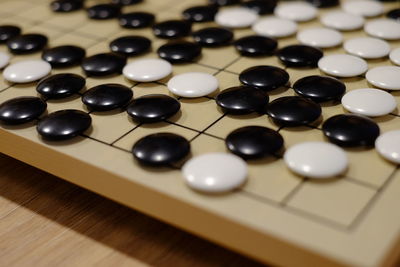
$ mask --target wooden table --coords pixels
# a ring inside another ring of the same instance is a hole
[[[83,189],[55,177],[4,155],[0,153],[0,266],[88,266],[96,264],[96,266],[123,266],[142,265],[175,266],[260,266],[258,263],[170,226]]]

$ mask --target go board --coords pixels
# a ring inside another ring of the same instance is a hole
[[[347,170],[340,176],[329,179],[313,179],[294,174],[286,166],[283,158],[278,155],[263,159],[247,161],[248,173],[246,183],[231,192],[216,194],[201,193],[188,187],[182,177],[181,163],[170,167],[146,167],[134,160],[131,151],[133,145],[144,136],[159,132],[176,133],[190,141],[191,158],[210,152],[226,152],[225,139],[229,133],[240,127],[254,125],[267,127],[281,133],[286,149],[306,141],[327,141],[322,132],[321,123],[334,115],[348,113],[339,102],[322,103],[322,119],[317,123],[294,127],[280,127],[265,115],[253,112],[245,115],[231,115],[218,107],[215,100],[218,93],[227,88],[240,85],[238,76],[244,69],[259,65],[270,65],[285,69],[290,76],[288,85],[267,92],[271,101],[284,96],[294,96],[293,84],[302,77],[313,75],[326,75],[317,68],[286,67],[276,56],[252,57],[241,56],[232,45],[213,48],[203,47],[201,56],[191,63],[173,64],[171,75],[156,82],[133,82],[120,75],[110,75],[102,77],[87,76],[79,66],[67,68],[53,68],[50,74],[73,73],[86,77],[86,89],[65,99],[47,101],[47,113],[68,109],[76,109],[90,114],[92,125],[86,132],[70,140],[62,141],[47,141],[38,135],[35,121],[16,126],[4,125],[0,128],[0,152],[4,153],[80,186],[190,232],[266,263],[284,266],[393,266],[399,263],[400,214],[396,208],[400,200],[400,173],[397,165],[385,160],[372,148],[343,148],[349,162]],[[151,28],[135,29],[120,28],[116,19],[104,20],[90,20],[84,10],[67,13],[53,13],[46,0],[2,0],[0,4],[0,24],[21,26],[23,33],[41,33],[49,38],[49,47],[64,45],[75,45],[85,48],[87,56],[108,52],[110,42],[121,36],[138,35],[151,39],[152,51],[143,55],[128,58],[128,62],[143,58],[157,58],[157,49],[167,41],[153,36]],[[104,83],[117,83],[132,88],[135,98],[150,94],[163,94],[179,99],[181,110],[172,117],[156,123],[139,123],[131,119],[124,110],[101,112],[89,111],[80,99],[85,90]],[[191,71],[207,73],[216,77],[219,83],[219,91],[204,97],[182,98],[170,93],[166,85],[171,77]],[[154,13],[157,21],[181,18],[182,11],[190,6],[206,4],[203,0],[162,1],[148,0],[137,4],[123,7],[123,12],[144,11]],[[0,103],[19,96],[37,96],[36,83],[11,83],[2,78],[0,82]],[[395,109],[390,114],[373,118],[383,133],[400,128],[399,110]],[[356,89],[372,87],[362,74],[349,78],[340,78],[348,92]],[[318,18],[298,24],[298,31],[321,26],[320,17],[340,7],[318,9]],[[41,52],[24,55],[12,55],[11,63],[32,59],[40,59]],[[394,64],[386,57],[368,60],[368,68]],[[295,36],[278,39],[278,48],[299,43]],[[367,35],[363,30],[343,31],[344,40]],[[344,47],[340,46],[323,49],[324,55],[345,54]],[[235,39],[255,33],[249,28],[233,29]],[[193,30],[217,25],[213,22],[193,23]],[[384,13],[400,6],[397,2],[384,3]],[[388,41],[392,49],[400,46],[398,41]],[[84,5],[88,7],[101,2],[87,0]],[[397,91],[390,91],[398,103],[400,95]],[[1,44],[0,50],[8,53],[6,46]],[[332,158],[332,165],[338,159]]]

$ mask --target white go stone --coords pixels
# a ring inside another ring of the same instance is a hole
[[[241,7],[235,7],[233,8],[228,8],[222,9],[218,11],[215,17],[215,22],[221,26],[231,28],[243,28],[250,27],[259,17],[259,15],[255,12],[247,8]]]
[[[351,14],[341,11],[333,11],[331,12],[326,14],[321,17],[321,23],[326,26],[337,30],[344,31],[349,31],[359,29],[363,26],[365,21],[363,17],[358,15]]]
[[[375,37],[384,39],[389,40],[396,40],[400,39],[400,23],[399,23],[392,19],[376,19],[370,21],[366,23],[364,27],[364,31],[368,34]]]
[[[27,83],[39,80],[47,75],[51,72],[51,66],[48,62],[41,60],[24,60],[26,61],[21,61],[10,65],[4,69],[3,74],[4,77],[7,81],[17,83]]]
[[[289,169],[302,176],[313,178],[330,178],[342,174],[347,169],[348,163],[348,159],[346,154],[343,149],[333,144],[322,142],[304,142],[295,145],[289,148],[284,155],[284,160]]]
[[[357,0],[353,1],[347,1],[342,4],[342,9],[347,12],[352,14],[359,15],[365,17],[372,17],[377,16],[383,14],[384,10],[383,4],[379,2],[375,1],[367,0]]]
[[[10,57],[7,53],[1,52],[0,53],[0,69],[1,69],[8,65],[9,61],[10,61]]]
[[[389,55],[390,59],[394,64],[399,65],[400,65],[400,48],[396,48],[391,51]]]
[[[300,22],[307,21],[314,19],[317,15],[317,9],[313,6],[310,4],[306,2],[295,1],[293,2],[288,2],[284,3],[282,2],[275,8],[274,13],[277,16],[281,18],[292,20]]]
[[[258,34],[263,36],[276,38],[287,37],[292,35],[296,33],[297,29],[297,23],[293,21],[286,19],[279,18],[271,16],[272,17],[267,17],[259,20],[252,26],[252,30]]]
[[[388,114],[394,110],[397,106],[397,103],[394,97],[389,93],[382,90],[370,88],[361,88],[363,89],[358,89],[347,92],[342,98],[341,102],[344,108],[350,112],[371,117],[383,116]]]
[[[218,89],[219,84],[217,79],[212,75],[207,73],[197,72],[190,72],[181,74],[175,76],[170,79],[167,85],[168,89],[174,94],[179,96],[192,98],[205,96],[213,92]]]
[[[380,66],[370,69],[366,74],[366,78],[368,82],[377,87],[390,90],[400,90],[400,67],[394,66]]]
[[[328,48],[337,46],[341,44],[343,40],[343,36],[340,32],[333,29],[318,27],[320,28],[311,28],[300,31],[297,35],[297,39],[303,44],[312,46],[320,48]]]
[[[140,59],[132,62],[126,65],[123,69],[123,75],[130,80],[141,82],[151,82],[159,80],[164,78],[171,74],[172,70],[172,65],[168,61],[161,59]]]
[[[386,159],[394,163],[399,164],[400,164],[400,130],[394,130],[382,134],[376,139],[375,144],[375,148],[380,155]]]
[[[182,168],[182,174],[187,185],[193,189],[204,192],[213,193],[220,193],[230,191],[241,186],[246,180],[248,171],[246,162],[238,156],[227,153],[208,153],[193,158],[186,162]]]
[[[319,69],[328,74],[338,77],[352,77],[360,75],[366,72],[368,68],[367,62],[360,58],[355,56],[343,54],[335,54],[329,55],[323,57],[319,60],[318,65]]]
[[[385,41],[380,39],[369,37],[360,37],[356,38],[350,39],[344,42],[343,46],[345,50],[349,53],[363,58],[370,59],[382,58],[388,55],[390,51],[390,45]]]

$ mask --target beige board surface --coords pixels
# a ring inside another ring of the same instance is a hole
[[[279,131],[284,138],[286,148],[303,141],[325,140],[318,124],[316,128],[307,126],[281,129],[264,115],[253,114],[242,116],[225,115],[215,104],[214,95],[197,99],[179,99],[182,105],[181,112],[164,122],[147,125],[140,125],[132,121],[124,111],[90,113],[94,123],[84,136],[65,142],[48,142],[41,139],[36,132],[34,123],[16,127],[1,126],[0,131],[0,151],[90,190],[264,262],[287,266],[335,266],[392,266],[397,262],[400,233],[400,215],[397,210],[400,199],[400,173],[396,166],[382,159],[374,150],[346,150],[350,163],[348,171],[342,176],[326,181],[316,181],[294,175],[285,166],[282,159],[275,158],[248,162],[249,174],[247,183],[236,191],[221,195],[207,195],[192,191],[184,183],[179,170],[166,168],[156,169],[139,166],[129,152],[133,144],[147,134],[163,131],[177,133],[191,141],[192,156],[215,151],[226,151],[224,139],[228,133],[237,128],[248,125],[262,125]],[[156,49],[166,41],[152,37],[151,29],[127,30],[119,27],[116,20],[102,21],[90,21],[83,10],[67,14],[56,14],[49,11],[48,0],[2,0],[0,4],[0,24],[13,24],[21,26],[24,33],[37,32],[46,34],[50,38],[49,47],[71,43],[84,47],[89,55],[108,51],[108,43],[116,37],[127,35],[142,35],[153,39],[152,51],[142,56],[129,59],[157,57]],[[196,63],[173,66],[173,75],[190,71],[201,71],[215,75],[219,81],[221,90],[239,84],[238,74],[247,67],[266,64],[283,67],[276,57],[248,58],[242,57],[231,47],[203,49],[202,57]],[[155,13],[159,21],[179,17],[183,8],[206,3],[202,0],[168,1],[146,0],[138,5],[124,7],[124,11],[147,11]],[[165,85],[169,78],[156,83],[133,83],[120,75],[100,78],[87,77],[87,88],[106,82],[121,83],[132,88],[135,97],[155,93],[170,94]],[[35,83],[23,85],[10,84],[0,78],[0,103],[15,96],[36,95]],[[69,108],[87,111],[78,95],[66,99],[48,102],[48,112]],[[383,132],[400,128],[400,118],[397,112],[375,119]],[[287,68],[291,85],[301,77],[322,73],[317,69],[303,69]],[[372,86],[362,77],[343,79],[348,90]],[[339,104],[325,104],[323,108],[323,119],[345,112]],[[290,86],[270,92],[270,99],[295,94]],[[30,55],[12,55],[12,63],[29,58],[40,58],[40,52]],[[84,75],[79,67],[55,69],[51,73],[71,72]],[[297,43],[295,36],[279,40],[279,47]],[[386,57],[379,61],[368,61],[370,67],[380,65],[392,65]],[[300,29],[321,25],[317,19],[299,25]],[[365,35],[362,30],[343,34],[345,39]],[[250,29],[234,30],[236,38],[253,33]],[[343,49],[339,47],[325,51],[325,53],[343,53]],[[385,4],[385,10],[400,6],[397,2]],[[207,23],[193,25],[195,30],[215,24]],[[400,47],[400,41],[389,43],[393,47]],[[6,46],[0,45],[0,51],[7,51]],[[90,5],[102,1],[86,1]],[[328,12],[334,9],[323,9],[320,13]],[[400,94],[392,92],[398,101]]]

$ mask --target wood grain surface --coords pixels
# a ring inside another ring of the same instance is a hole
[[[88,191],[78,187],[0,153],[0,266],[131,266],[136,265],[171,266],[262,266],[242,256],[189,234]]]

